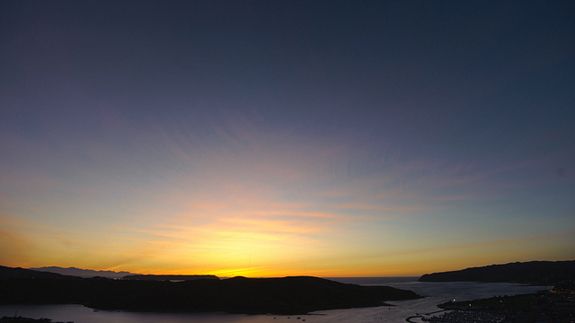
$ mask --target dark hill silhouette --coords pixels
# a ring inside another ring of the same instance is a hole
[[[465,281],[488,282],[506,282],[532,284],[551,285],[558,282],[569,280],[575,280],[575,261],[533,261],[529,262],[519,262],[470,268],[461,270],[428,274],[421,276],[419,281],[428,282],[442,282]]]
[[[414,299],[420,297],[413,292],[384,286],[364,286],[340,283],[315,277],[253,278],[238,277],[227,279],[203,279],[179,282],[159,281],[124,280],[100,278],[79,278],[47,273],[40,273],[44,277],[36,277],[34,271],[22,269],[14,269],[24,274],[15,280],[12,275],[0,275],[0,304],[81,304],[92,308],[143,311],[218,311],[238,313],[249,313],[303,314],[311,311],[344,308],[376,306],[385,305],[384,301]]]
[[[129,275],[122,278],[130,281],[131,280],[137,280],[158,281],[186,281],[202,279],[220,279],[214,275]]]
[[[123,271],[119,272],[103,270],[94,270],[71,267],[66,268],[62,267],[54,266],[47,267],[30,268],[30,270],[55,273],[64,275],[80,277],[87,278],[98,277],[102,277],[116,279],[122,278],[129,275],[135,275],[132,273]]]

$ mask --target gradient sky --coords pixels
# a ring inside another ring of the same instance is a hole
[[[15,1],[0,2],[0,264],[15,266],[61,265],[149,273],[206,273],[255,276],[294,275],[347,276],[412,275],[476,265],[514,261],[575,259],[575,1],[56,1]]]

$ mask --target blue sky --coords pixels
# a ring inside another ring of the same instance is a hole
[[[534,259],[571,259],[575,254],[573,235],[575,228],[575,120],[574,5],[571,1],[472,2],[382,1],[277,1],[126,1],[119,3],[56,1],[6,1],[1,4],[0,53],[0,182],[1,262],[11,265],[68,265],[150,272],[207,272],[258,275],[296,274],[345,275],[413,274],[497,262]]]

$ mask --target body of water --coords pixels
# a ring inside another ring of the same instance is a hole
[[[58,321],[72,321],[76,323],[185,323],[197,323],[201,322],[212,323],[220,322],[229,323],[299,322],[315,322],[319,323],[332,322],[366,323],[373,322],[405,322],[406,318],[417,313],[428,313],[438,310],[436,305],[454,299],[460,301],[502,295],[512,295],[528,293],[546,289],[548,287],[501,283],[478,283],[466,282],[438,283],[418,282],[413,278],[402,277],[398,278],[371,278],[331,278],[338,281],[368,285],[386,285],[414,291],[426,298],[407,301],[390,302],[393,306],[323,311],[317,312],[312,315],[281,316],[273,315],[241,315],[217,313],[200,314],[184,313],[162,313],[111,311],[96,311],[80,305],[18,305],[0,306],[0,317],[17,315],[34,318],[48,318]]]

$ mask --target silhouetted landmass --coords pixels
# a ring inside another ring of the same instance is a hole
[[[72,322],[56,322],[46,318],[37,319],[27,318],[18,316],[16,317],[4,317],[0,318],[0,323],[74,323]]]
[[[181,282],[159,281],[123,280],[100,278],[79,278],[55,274],[36,272],[31,270],[2,267],[0,271],[0,304],[81,304],[92,308],[141,311],[217,311],[253,314],[257,313],[302,314],[312,311],[343,308],[378,306],[385,305],[384,301],[413,299],[421,297],[413,292],[385,286],[364,286],[340,283],[315,277],[253,278],[238,277],[226,279],[201,279]],[[19,277],[15,280],[12,270],[19,272]],[[38,273],[44,277],[37,277]]]
[[[202,279],[220,279],[214,275],[129,275],[122,278],[130,281],[131,280],[136,280],[157,281],[188,281]]]
[[[65,268],[63,267],[53,266],[48,267],[30,268],[32,270],[38,271],[55,273],[72,276],[87,278],[98,277],[102,277],[116,279],[122,278],[129,275],[134,275],[133,273],[127,272],[120,272],[101,270],[94,270],[71,267]]]
[[[487,282],[505,282],[546,285],[552,285],[559,282],[569,280],[575,280],[575,261],[534,261],[521,263],[520,262],[471,268],[455,271],[427,274],[420,277],[419,281],[426,282],[445,282],[464,281]]]

